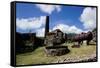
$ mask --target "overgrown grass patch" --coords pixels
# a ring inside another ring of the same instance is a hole
[[[27,53],[16,55],[16,61],[17,65],[21,65],[36,64],[47,64],[55,62],[58,62],[60,59],[60,61],[66,59],[82,59],[86,57],[88,57],[94,54],[95,56],[96,54],[96,45],[95,44],[91,45],[89,45],[87,46],[84,42],[83,46],[82,44],[80,48],[73,48],[71,47],[72,43],[68,43],[66,44],[67,43],[64,44],[66,47],[67,45],[70,51],[69,53],[61,56],[49,56],[47,57],[45,52],[44,51],[44,47],[40,47],[35,50],[35,51]]]

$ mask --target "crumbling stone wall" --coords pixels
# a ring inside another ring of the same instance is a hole
[[[67,46],[54,46],[56,47],[48,46],[50,47],[45,47],[44,49],[46,53],[47,56],[60,56],[65,54],[69,52],[70,52],[70,51]]]
[[[63,32],[58,29],[56,30],[55,30],[51,32],[49,32],[46,36],[45,41],[46,47],[44,49],[47,55],[48,57],[48,55],[55,56],[59,56],[65,54],[69,52],[69,50],[67,46],[63,46],[62,43],[64,43],[66,38],[64,37],[66,36]]]

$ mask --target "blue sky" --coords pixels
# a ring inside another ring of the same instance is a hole
[[[19,22],[24,22],[22,21],[23,19],[26,20],[32,18],[33,19],[33,18],[37,18],[39,21],[40,16],[46,16],[48,15],[50,20],[50,24],[49,27],[50,25],[50,30],[54,30],[52,29],[57,27],[58,29],[60,26],[63,27],[60,25],[67,25],[64,27],[68,26],[70,28],[72,27],[73,30],[75,26],[76,29],[79,29],[79,31],[85,31],[89,29],[85,29],[87,22],[87,20],[84,20],[84,16],[86,16],[86,17],[90,15],[86,15],[89,13],[87,10],[84,9],[86,8],[89,10],[90,10],[91,15],[90,16],[94,16],[92,14],[94,13],[95,14],[96,9],[95,11],[91,13],[91,11],[92,11],[94,10],[90,9],[91,7],[88,8],[87,7],[70,6],[59,5],[55,6],[57,5],[51,6],[45,6],[47,5],[43,6],[39,6],[41,5],[39,3],[38,6],[36,4],[26,3],[17,3],[16,6],[16,19],[20,20],[18,21],[17,22],[21,21]],[[17,32],[27,32],[30,30],[26,29],[22,29],[18,27],[20,26],[17,26]],[[41,24],[43,25],[38,28],[37,29],[41,28],[39,29],[42,29],[43,28],[45,24]],[[34,32],[37,30],[33,28],[32,28],[30,29]],[[31,20],[33,23],[34,21],[35,20]],[[90,18],[89,21],[90,21],[92,22]],[[28,24],[29,20],[27,22]],[[65,31],[68,29],[64,28],[66,29]],[[81,17],[81,21],[80,19]],[[21,25],[20,27],[22,27]],[[87,11],[87,14],[86,13]]]

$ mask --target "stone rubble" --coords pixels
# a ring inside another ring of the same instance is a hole
[[[97,59],[96,54],[91,54],[93,55],[85,56],[82,58],[78,56],[76,58],[76,56],[73,58],[69,57],[62,60],[63,59],[59,59],[56,61],[51,63],[67,63],[80,62],[88,62],[97,61]]]

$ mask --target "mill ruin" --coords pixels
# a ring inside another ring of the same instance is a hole
[[[65,54],[69,52],[69,50],[67,46],[64,46],[61,44],[65,43],[65,42],[67,38],[67,34],[63,33],[60,29],[57,29],[51,32],[49,32],[49,16],[47,16],[46,19],[45,32],[45,37],[44,41],[45,47],[44,49],[47,55],[58,56]]]

